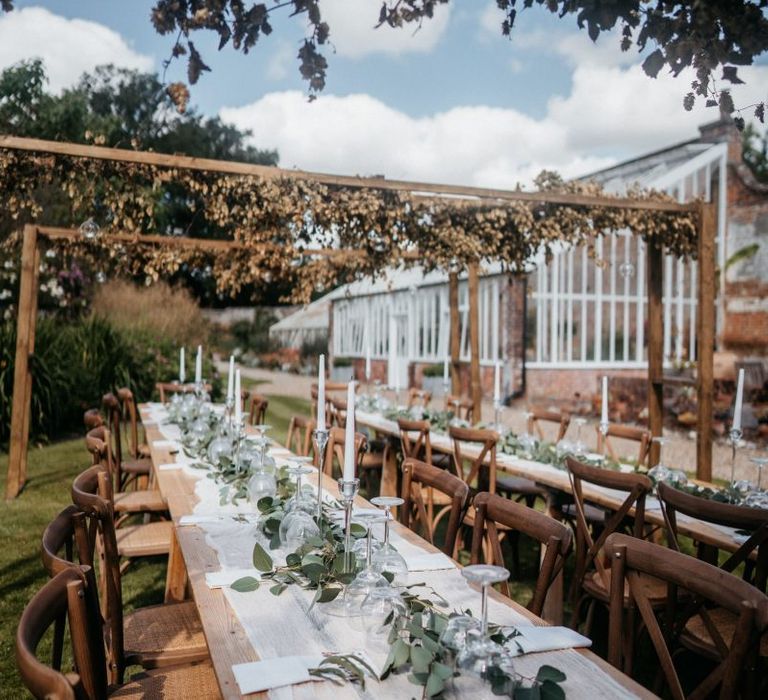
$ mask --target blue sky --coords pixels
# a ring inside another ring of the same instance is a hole
[[[216,114],[254,133],[255,145],[278,148],[285,167],[497,186],[528,183],[541,168],[554,168],[568,176],[579,175],[634,155],[696,136],[697,126],[717,116],[699,106],[691,115],[680,106],[690,78],[652,80],[641,74],[637,52],[620,53],[616,36],[602,36],[596,46],[568,18],[561,20],[538,7],[520,13],[512,41],[500,36],[501,15],[492,0],[454,0],[416,34],[409,30],[371,29],[378,13],[379,0],[321,0],[337,51],[327,53],[330,66],[326,90],[318,101],[309,105],[294,57],[305,31],[302,21],[283,13],[275,22],[275,33],[262,39],[248,57],[228,49],[218,53],[216,38],[202,34],[194,40],[212,69],[192,89],[192,101],[204,114]],[[142,69],[161,70],[173,39],[156,35],[149,20],[151,0],[82,0],[16,1],[17,11],[0,19],[0,68],[33,55],[43,56],[51,73],[51,88],[62,89],[81,73],[107,61]],[[768,68],[762,65],[744,70],[748,83],[735,100],[744,105],[766,92]],[[184,64],[176,63],[166,74],[169,81],[184,79]]]

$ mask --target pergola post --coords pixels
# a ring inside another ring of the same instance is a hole
[[[460,368],[460,323],[459,300],[459,285],[458,272],[451,271],[448,278],[449,284],[450,335],[451,381],[451,390],[454,395],[460,395],[461,391]]]
[[[479,314],[479,276],[478,263],[474,262],[468,266],[469,325],[470,329],[470,345],[471,365],[470,369],[471,385],[471,398],[474,405],[473,419],[476,423],[482,420],[482,388],[480,374]]]
[[[697,224],[698,232],[698,266],[697,351],[697,395],[698,417],[697,444],[697,480],[712,481],[712,433],[713,411],[713,358],[715,339],[715,240],[717,225],[717,205],[701,202]]]
[[[25,225],[23,235],[17,325],[16,350],[15,357],[9,463],[6,488],[6,499],[13,499],[19,494],[26,480],[27,466],[27,452],[31,413],[32,376],[30,369],[30,359],[34,352],[35,332],[37,309],[39,266],[38,229],[33,225]]]
[[[663,348],[664,344],[663,329],[663,248],[652,243],[647,246],[648,327],[647,331],[648,347],[648,420],[649,428],[653,436],[661,436],[663,432]],[[652,443],[649,455],[649,467],[658,464],[660,448],[657,443]]]

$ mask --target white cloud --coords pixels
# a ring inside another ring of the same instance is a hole
[[[58,92],[76,82],[83,72],[92,70],[99,65],[109,63],[122,67],[146,71],[154,68],[153,59],[134,51],[118,33],[96,22],[78,19],[69,20],[40,7],[31,7],[16,10],[0,15],[0,70],[24,59],[40,58],[44,61],[49,80],[49,87],[54,92]]]
[[[433,19],[425,20],[420,28],[416,25],[393,29],[387,26],[375,27],[378,21],[379,12],[382,5],[381,0],[324,0],[321,6],[323,20],[328,22],[331,28],[330,40],[341,57],[358,58],[371,54],[381,54],[428,53],[434,48],[444,34],[449,22],[451,9],[450,4],[437,6]]]
[[[289,73],[289,71],[295,61],[296,51],[288,42],[281,42],[274,51],[267,62],[266,71],[266,75],[270,80],[277,81],[284,79]]]
[[[478,17],[480,27],[483,35],[497,37],[501,36],[501,25],[505,17],[505,13],[499,9],[495,1],[493,0],[487,4]]]

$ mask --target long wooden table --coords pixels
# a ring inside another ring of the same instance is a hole
[[[168,600],[181,599],[185,592],[191,593],[200,615],[222,696],[227,699],[242,697],[232,671],[233,664],[259,660],[259,655],[239,621],[232,611],[222,590],[208,588],[204,574],[221,569],[216,552],[206,541],[204,531],[196,526],[179,526],[179,518],[193,512],[197,499],[194,489],[198,479],[182,470],[156,470],[154,474],[156,484],[167,500],[170,512],[176,527],[169,564],[167,594]],[[571,672],[565,687],[569,698],[608,698],[617,688],[641,698],[651,698],[655,696],[587,650],[568,650],[560,652],[549,652],[521,657],[555,665],[568,662],[579,656],[576,673]],[[339,687],[326,682],[297,685],[281,691],[248,696],[290,698],[323,697],[333,698],[404,697],[404,691],[416,694],[417,688],[408,684],[403,677],[394,677],[386,681],[368,683],[366,692],[350,684]],[[306,654],[307,633],[315,632],[309,615],[290,617],[289,598],[275,598],[263,587],[252,595],[266,596],[264,603],[274,617],[275,610],[285,605],[285,625],[291,636],[291,654]],[[142,406],[142,416],[146,419],[145,428],[154,466],[175,461],[168,448],[156,447],[154,442],[163,438],[156,425],[151,423]],[[493,591],[494,598],[537,624],[545,624],[518,604]],[[428,551],[437,551],[430,544],[396,523],[395,527],[400,535]],[[336,492],[335,482],[321,474],[326,489]],[[359,498],[359,505],[364,508],[368,503]],[[274,634],[285,634],[285,630],[276,630]]]
[[[499,452],[497,456],[497,469],[518,476],[530,479],[545,487],[570,494],[572,490],[567,472],[561,469]],[[741,546],[732,537],[728,528],[719,528],[705,522],[684,516],[678,516],[678,531],[700,542],[734,552]],[[397,423],[379,414],[359,411],[355,415],[357,425],[369,428],[378,434],[392,438],[399,438],[399,429]],[[584,482],[583,494],[589,502],[614,510],[621,505],[626,495],[609,489],[602,489]],[[385,467],[385,472],[382,476],[382,492],[386,495],[397,495],[397,478],[396,465],[392,459]],[[429,435],[433,452],[453,455],[453,447],[450,436],[433,430]],[[645,519],[648,524],[663,527],[665,522],[655,498],[646,503]],[[468,444],[461,448],[469,457],[478,455],[480,449]]]

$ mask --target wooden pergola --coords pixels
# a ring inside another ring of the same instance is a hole
[[[713,356],[715,337],[715,255],[716,205],[699,201],[691,203],[546,192],[526,192],[327,174],[232,162],[5,136],[0,136],[0,148],[79,158],[85,158],[271,179],[292,178],[343,188],[365,188],[406,192],[419,198],[440,200],[444,205],[449,198],[502,205],[506,202],[529,202],[566,206],[576,206],[691,214],[696,218],[698,259],[697,351],[698,371],[696,382],[698,402],[697,478],[710,481],[712,473]],[[41,240],[76,240],[84,237],[79,230],[30,225],[24,227],[23,233],[9,463],[6,490],[6,499],[16,498],[26,482],[32,384],[30,361],[34,353]],[[653,435],[661,435],[663,423],[663,250],[655,246],[648,246],[647,283],[648,305],[648,392],[649,426]],[[471,396],[479,420],[482,400],[480,369],[478,284],[480,271],[479,262],[468,264]],[[239,242],[129,233],[108,233],[109,239],[131,245],[176,246],[214,251],[243,250],[249,247]],[[449,273],[450,341],[453,391],[459,392],[459,344],[458,271]],[[304,253],[319,256],[356,255],[355,249],[307,249]],[[417,260],[418,252],[409,252],[404,257]],[[659,457],[655,449],[650,457],[653,464]]]

